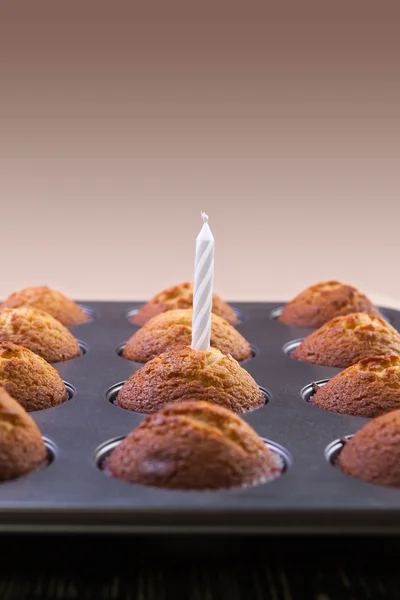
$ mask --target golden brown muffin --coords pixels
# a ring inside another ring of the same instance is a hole
[[[68,360],[76,357],[80,355],[80,349],[76,340],[66,327],[46,312],[34,308],[26,307],[21,307],[14,309],[4,309],[0,310],[0,342],[9,341],[28,348],[49,362],[58,362]]]
[[[31,417],[27,414],[20,404],[9,395],[4,388],[0,388],[0,481],[4,481],[16,478],[26,474],[34,470],[46,462],[47,454],[45,445],[38,428]]]
[[[241,487],[259,484],[276,477],[281,473],[283,466],[252,428],[229,410],[206,402],[191,400],[164,407],[161,411],[146,418],[144,422],[117,446],[107,460],[106,468],[111,475],[131,483],[171,489],[212,489]]]
[[[175,309],[157,315],[151,319],[129,339],[121,355],[126,359],[138,362],[146,362],[170,348],[181,346],[190,346],[192,338],[192,325],[193,309]],[[229,354],[238,361],[242,361],[251,357],[251,349],[244,337],[225,320],[212,313],[211,346],[217,348],[224,354]]]
[[[259,407],[263,404],[263,397],[259,387],[247,371],[240,366],[238,362],[230,356],[223,355],[219,350],[212,348],[209,352],[193,350],[189,347],[171,349],[149,361],[129,378],[118,393],[117,404],[123,408],[141,413],[153,413],[164,407],[167,403],[178,402],[188,399],[195,400],[205,400],[225,407],[239,413],[249,411]]]
[[[339,455],[338,464],[342,471],[348,475],[367,482],[390,487],[400,487],[400,410],[396,410],[378,417],[361,428],[344,446]]]
[[[363,359],[354,365],[339,373],[318,390],[312,398],[312,403],[319,408],[334,412],[370,418],[374,418],[380,415],[400,408],[400,358],[396,356],[377,356]]]
[[[376,316],[381,316],[378,310],[365,295],[361,294],[356,288],[336,281],[328,281],[309,287],[298,295],[291,301],[285,305],[278,320],[286,325],[309,328],[317,328],[335,317],[357,312],[364,312]]]
[[[9,342],[1,342],[0,347],[0,385],[28,411],[40,410],[60,404],[68,398],[65,386],[56,369],[39,356],[28,349]]]
[[[193,304],[193,283],[186,282],[167,289],[159,293],[151,300],[140,308],[138,312],[129,320],[136,325],[143,325],[149,321],[153,316],[168,310],[192,308]],[[228,321],[231,325],[235,325],[238,321],[236,313],[228,304],[221,300],[215,293],[213,296],[213,313]]]
[[[78,325],[86,322],[90,319],[83,310],[74,302],[65,296],[60,292],[49,288],[45,286],[27,288],[12,294],[4,301],[2,308],[17,308],[26,306],[38,309],[48,313],[64,325],[69,326]]]
[[[397,331],[381,318],[363,313],[354,313],[333,319],[305,338],[293,353],[293,358],[304,362],[333,367],[348,367],[366,357],[384,355],[400,355],[400,336]]]

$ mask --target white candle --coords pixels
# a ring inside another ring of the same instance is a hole
[[[203,226],[196,240],[196,251],[194,281],[193,314],[192,329],[192,348],[196,350],[201,350],[208,351],[210,347],[211,322],[213,287],[214,263],[214,250],[215,242],[208,223],[208,216],[202,211]]]

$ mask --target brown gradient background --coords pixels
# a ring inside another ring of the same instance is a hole
[[[11,2],[0,8],[0,117],[1,278],[0,297],[26,285],[47,283],[81,299],[143,299],[164,287],[192,277],[195,241],[200,225],[200,208],[208,212],[216,241],[215,290],[228,299],[285,299],[320,279],[338,278],[359,286],[377,301],[400,305],[399,261],[400,193],[400,26],[398,2],[319,3],[285,2],[275,9],[263,2],[168,3],[84,2]]]

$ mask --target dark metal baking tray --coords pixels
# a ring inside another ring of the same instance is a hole
[[[20,479],[0,484],[0,532],[53,532],[155,534],[159,535],[192,534],[398,534],[400,530],[400,491],[371,485],[346,476],[329,463],[326,450],[332,442],[357,431],[368,419],[325,412],[304,401],[301,392],[310,382],[329,379],[340,370],[310,365],[293,360],[283,350],[285,344],[308,334],[310,330],[284,326],[272,317],[280,303],[240,303],[234,304],[243,319],[237,327],[254,347],[257,355],[243,365],[271,397],[264,407],[242,416],[262,437],[284,448],[289,463],[284,474],[272,482],[244,489],[196,492],[171,491],[128,484],[108,476],[96,466],[97,451],[105,442],[128,435],[146,416],[126,411],[112,404],[107,398],[107,391],[117,383],[125,380],[142,365],[126,361],[117,354],[117,349],[138,328],[127,321],[127,313],[139,304],[134,302],[85,302],[95,315],[93,322],[70,329],[88,350],[77,359],[55,365],[61,376],[75,391],[73,398],[59,406],[32,414],[55,457],[49,466]],[[400,328],[400,312],[383,308],[386,316],[396,328]]]

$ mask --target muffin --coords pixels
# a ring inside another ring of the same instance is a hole
[[[117,404],[123,408],[141,413],[155,413],[169,403],[178,402],[188,399],[193,400],[205,400],[226,407],[237,413],[249,411],[259,407],[263,404],[263,396],[258,386],[248,372],[241,367],[237,361],[230,356],[223,355],[218,349],[211,348],[209,352],[194,350],[189,347],[171,349],[149,361],[129,378],[118,393]]]
[[[359,312],[364,312],[371,315],[380,316],[379,312],[367,297],[359,292],[356,288],[336,281],[327,281],[310,287],[303,291],[291,301],[285,305],[278,320],[287,325],[308,328],[319,328],[325,323],[338,316]]]
[[[1,342],[0,347],[0,385],[28,411],[40,410],[60,404],[68,398],[65,386],[57,371],[43,359],[28,349],[9,342]]]
[[[338,458],[338,467],[346,474],[369,483],[399,488],[400,484],[400,410],[396,410],[378,417],[364,426],[349,440],[345,444]]]
[[[123,357],[129,360],[143,363],[148,361],[172,347],[185,346],[190,346],[192,337],[192,327],[193,309],[175,309],[158,314],[151,319],[128,340],[122,353]],[[212,322],[210,343],[212,347],[218,348],[224,354],[229,354],[236,360],[240,362],[251,357],[251,349],[248,343],[242,335],[225,320],[212,313]]]
[[[38,428],[31,417],[27,414],[20,404],[9,395],[4,388],[0,388],[0,481],[4,481],[16,478],[26,474],[36,469],[46,462],[47,454],[45,445]]]
[[[79,325],[86,322],[90,319],[83,310],[74,302],[65,296],[60,292],[44,286],[26,288],[12,294],[4,301],[2,307],[7,308],[18,308],[24,306],[38,309],[48,313],[64,325],[67,326]]]
[[[259,484],[277,477],[282,471],[282,464],[250,426],[229,410],[203,401],[190,400],[165,407],[157,413],[146,418],[140,426],[136,429],[116,447],[106,462],[106,470],[113,476],[128,482],[171,489],[198,490],[242,487]]]
[[[78,343],[71,333],[58,321],[46,312],[34,308],[26,307],[11,309],[4,309],[0,310],[0,342],[9,341],[28,348],[49,362],[58,362],[67,360],[80,356],[80,349]]]
[[[319,408],[334,412],[370,418],[374,418],[386,413],[400,408],[400,356],[378,356],[363,359],[354,365],[341,372],[317,390],[316,394],[312,398],[312,403]]]
[[[400,355],[400,336],[397,331],[381,318],[363,313],[353,313],[349,315],[337,317],[325,324],[321,328],[307,336],[291,355],[297,360],[320,365],[345,368],[354,364],[364,358],[373,356],[386,355]]]
[[[159,293],[151,300],[140,308],[138,312],[129,320],[136,325],[143,325],[149,321],[152,317],[167,310],[192,308],[193,304],[193,287],[192,283],[186,282],[167,289]],[[238,321],[237,315],[231,307],[214,294],[213,297],[213,313],[228,321],[231,325],[235,325]]]

